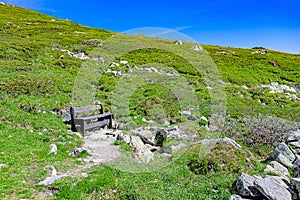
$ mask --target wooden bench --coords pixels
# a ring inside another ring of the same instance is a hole
[[[94,128],[107,126],[110,128],[112,128],[113,113],[104,113],[103,108],[104,107],[100,104],[101,105],[84,106],[80,107],[72,107],[70,108],[71,118],[71,127],[72,131],[76,132],[80,131],[84,137],[84,135],[86,130]]]

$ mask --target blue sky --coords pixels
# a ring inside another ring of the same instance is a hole
[[[200,43],[226,46],[243,47],[250,47],[261,46],[275,50],[300,54],[300,0],[273,1],[269,0],[253,0],[249,1],[235,0],[217,0],[213,1],[203,0],[175,0],[171,1],[161,0],[151,0],[143,1],[139,0],[125,1],[115,0],[111,1],[93,0],[78,1],[64,0],[0,0],[4,2],[36,10],[59,18],[68,19],[84,25],[107,29],[120,32],[143,27],[158,27],[176,30],[191,37]]]

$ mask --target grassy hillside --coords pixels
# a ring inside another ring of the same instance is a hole
[[[133,174],[121,172],[108,166],[98,166],[88,170],[89,178],[75,177],[62,179],[48,187],[37,186],[38,182],[46,177],[47,171],[43,168],[48,165],[54,165],[59,172],[66,172],[83,164],[69,154],[74,148],[81,145],[82,141],[75,135],[68,132],[69,127],[62,123],[61,116],[53,114],[53,111],[69,108],[77,74],[87,62],[63,52],[58,48],[94,56],[103,56],[106,63],[111,56],[95,49],[101,42],[117,34],[109,31],[82,26],[67,20],[56,19],[52,17],[22,8],[0,4],[0,160],[0,164],[5,164],[0,170],[0,199],[41,198],[42,194],[49,191],[55,194],[52,198],[63,199],[97,199],[101,198],[122,199],[228,199],[233,181],[239,176],[240,172],[260,173],[263,165],[259,161],[269,154],[268,147],[282,138],[285,131],[300,127],[300,101],[289,97],[283,92],[274,94],[257,86],[277,82],[281,85],[288,85],[300,90],[300,56],[269,50],[267,54],[251,54],[258,49],[244,49],[204,45],[205,51],[199,54],[206,56],[210,56],[220,72],[222,81],[225,83],[227,119],[224,128],[219,130],[219,135],[234,137],[244,148],[239,153],[227,147],[213,149],[214,154],[200,159],[197,147],[191,148],[175,162],[160,171],[142,174]],[[184,58],[168,51],[156,48],[142,48],[122,54],[111,61],[127,60],[131,66],[147,66],[147,62],[162,64],[184,77],[195,92],[199,100],[200,112],[196,115],[209,117],[211,113],[212,100],[204,77]],[[135,126],[145,126],[144,118],[151,120],[153,116],[159,118],[159,114],[151,112],[156,104],[164,107],[168,121],[180,122],[180,105],[173,94],[167,88],[157,84],[147,84],[137,88],[130,98],[129,115],[120,119],[125,120],[129,117],[134,117]],[[115,86],[119,83],[121,78],[105,72],[95,83],[96,89],[96,98],[104,103],[104,107],[109,110]],[[173,41],[136,36],[121,35],[122,40],[141,41],[145,44],[158,44],[163,43],[175,49]],[[188,166],[195,160],[199,163],[201,173],[193,173]],[[57,144],[59,152],[56,156],[49,154],[49,146],[52,142]],[[214,166],[226,166],[213,170],[201,169],[205,164],[213,161]],[[189,49],[193,44],[184,42],[184,45],[176,48]],[[128,66],[115,67],[124,73],[129,71]],[[205,129],[194,129],[199,134],[207,134]],[[276,61],[276,68],[269,61]],[[264,130],[256,128],[264,124]],[[249,141],[255,137],[260,137],[255,141]],[[299,94],[290,92],[299,98]],[[253,147],[260,147],[255,152]],[[248,152],[253,149],[253,155]]]

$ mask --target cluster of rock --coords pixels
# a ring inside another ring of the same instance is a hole
[[[56,49],[57,50],[61,50],[59,51],[65,52],[70,56],[76,58],[84,60],[88,59],[98,61],[102,63],[103,64],[104,64],[104,60],[102,56],[95,56],[91,57],[82,52],[76,53],[60,47],[61,46],[53,45],[52,44],[52,48]],[[61,55],[60,58],[63,59],[64,59],[64,55]]]
[[[193,50],[198,51],[203,51],[203,46],[202,48],[199,44],[196,44],[190,48]],[[180,40],[175,40],[174,43],[176,45],[183,45],[183,42]]]
[[[285,92],[286,95],[292,99],[299,100],[300,100],[300,98],[295,94],[300,94],[300,91],[296,91],[298,90],[293,87],[294,86],[285,85],[281,85],[277,82],[273,82],[269,85],[261,85],[257,87],[266,90],[270,90],[269,94],[270,93],[280,93]]]
[[[253,199],[283,200],[299,200],[300,198],[299,194],[300,190],[300,130],[295,131],[291,131],[288,135],[286,143],[280,143],[270,155],[269,162],[267,166],[264,171],[266,175],[265,177],[258,175],[253,175],[243,174],[239,177],[234,186],[239,195],[232,195],[230,199],[232,200]],[[288,169],[292,169],[292,175],[290,174]]]
[[[125,134],[121,132],[117,135],[116,139],[124,142],[133,148],[134,157],[137,161],[147,163],[154,159],[155,156],[167,158],[172,156],[172,154],[181,149],[185,148],[187,145],[183,143],[183,141],[192,140],[196,137],[199,137],[196,135],[189,135],[185,133],[177,126],[173,126],[162,129],[155,127],[141,127],[130,131],[130,134]],[[162,143],[168,139],[172,139],[178,141],[166,148],[162,148]]]
[[[253,54],[260,54],[264,55],[268,53],[268,51],[264,49],[260,49],[254,52],[251,53]]]
[[[228,49],[224,51],[220,51],[216,53],[218,54],[229,55],[236,55],[235,51]]]
[[[127,63],[129,62],[125,60],[121,60],[118,64],[118,62],[112,62],[107,66],[111,67],[107,69],[104,69],[104,73],[112,73],[116,76],[120,76],[124,75],[124,71],[122,70],[113,70],[114,67],[124,66],[130,69],[127,73],[128,74],[132,72],[132,70],[137,70],[144,71],[148,73],[156,73],[162,75],[175,77],[181,76],[177,73],[173,72],[166,72],[162,70],[158,69],[154,67],[140,67],[136,66],[132,67]]]
[[[180,75],[174,72],[172,72],[166,73],[165,71],[157,69],[158,68],[152,67],[140,67],[134,66],[133,69],[137,70],[141,70],[149,73],[153,73],[162,74],[168,76],[176,76],[176,77],[180,76]]]

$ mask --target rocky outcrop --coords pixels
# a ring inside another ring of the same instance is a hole
[[[299,200],[300,186],[300,159],[297,159],[298,155],[296,149],[300,148],[290,144],[300,141],[300,130],[298,130],[289,132],[286,138],[287,143],[280,143],[274,150],[271,154],[269,158],[269,163],[264,171],[266,175],[265,179],[259,176],[251,176],[246,174],[242,174],[236,182],[235,186],[236,190],[241,197],[250,198],[266,199],[271,200],[288,200],[295,199]],[[292,174],[294,178],[291,178],[288,168],[293,170]],[[239,199],[239,196],[233,194],[232,199]]]
[[[257,87],[267,90],[270,90],[270,93],[275,93],[288,92],[292,92],[297,93],[297,91],[294,87],[287,85],[281,85],[277,82],[273,82],[269,85],[261,85]]]
[[[260,54],[264,55],[268,53],[268,51],[264,49],[260,49],[254,52],[251,53],[253,54]]]

